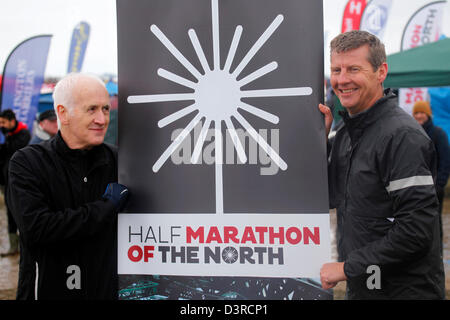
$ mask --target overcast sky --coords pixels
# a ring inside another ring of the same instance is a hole
[[[73,29],[78,22],[85,21],[91,25],[91,33],[82,71],[95,73],[100,75],[104,73],[117,73],[116,0],[0,0],[0,28],[1,32],[0,55],[0,66],[3,70],[5,61],[13,48],[22,41],[30,37],[42,34],[53,34],[47,63],[46,76],[61,76],[66,73],[70,42]],[[413,13],[424,5],[434,1],[424,0],[393,0],[392,10],[391,10],[384,38],[388,54],[399,51],[402,32],[407,22]],[[323,0],[324,6],[324,30],[327,35],[327,43],[340,32],[344,8],[348,0]],[[450,3],[445,6],[443,32],[446,36],[450,36]],[[325,73],[328,74],[328,48],[325,48]]]

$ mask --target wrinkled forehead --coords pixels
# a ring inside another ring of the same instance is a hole
[[[74,106],[87,105],[109,105],[109,95],[104,85],[103,85],[94,79],[88,78],[82,78],[76,83],[73,89],[72,94]]]
[[[347,48],[343,50],[338,49],[332,50],[330,52],[330,59],[334,56],[347,56],[356,55],[364,57],[368,60],[370,52],[368,45],[360,45],[362,46]]]
[[[332,51],[330,56],[330,60],[331,64],[338,63],[347,62],[350,64],[360,62],[358,63],[365,62],[370,63],[370,55],[368,46],[360,46],[360,47],[343,51]]]

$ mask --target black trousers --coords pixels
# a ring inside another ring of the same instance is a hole
[[[439,216],[440,234],[440,239],[441,249],[441,253],[443,253],[443,227],[442,218],[443,204],[445,193],[445,189],[443,188],[437,187],[436,189],[439,202]]]
[[[8,228],[8,233],[17,233],[17,225],[9,209],[7,207]]]

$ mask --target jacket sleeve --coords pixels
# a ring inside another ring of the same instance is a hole
[[[434,184],[433,175],[435,171],[435,152],[431,141],[417,130],[412,129],[404,130],[397,132],[381,143],[377,152],[378,174],[384,185],[392,204],[392,217],[388,217],[393,222],[390,222],[385,218],[380,218],[391,224],[385,235],[363,247],[353,251],[348,255],[344,265],[344,271],[348,278],[356,277],[365,273],[368,266],[373,265],[389,267],[401,263],[408,263],[427,253],[433,242],[433,235],[436,231],[438,215],[438,206]]]
[[[96,234],[104,229],[106,225],[115,221],[117,214],[117,210],[112,202],[103,199],[85,204],[77,208],[66,208],[60,211],[51,211],[48,197],[44,193],[45,187],[42,180],[33,170],[34,169],[21,149],[12,157],[9,167],[9,188],[7,194],[8,205],[18,225],[22,237],[26,245],[31,246],[49,245],[57,242],[66,241],[76,241]]]
[[[436,136],[435,143],[436,151],[439,159],[439,163],[438,167],[436,185],[441,188],[444,188],[447,183],[449,177],[450,171],[450,147],[448,142],[448,138],[444,130],[438,127],[435,127],[437,138]]]

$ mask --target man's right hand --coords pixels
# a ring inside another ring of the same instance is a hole
[[[333,120],[333,116],[331,111],[330,108],[325,105],[321,104],[319,104],[319,109],[322,114],[324,114],[325,118],[325,125],[326,133],[326,137],[328,137],[330,131]]]
[[[119,212],[124,208],[128,198],[129,192],[127,187],[121,184],[117,183],[109,183],[102,197],[105,199],[112,200]]]

